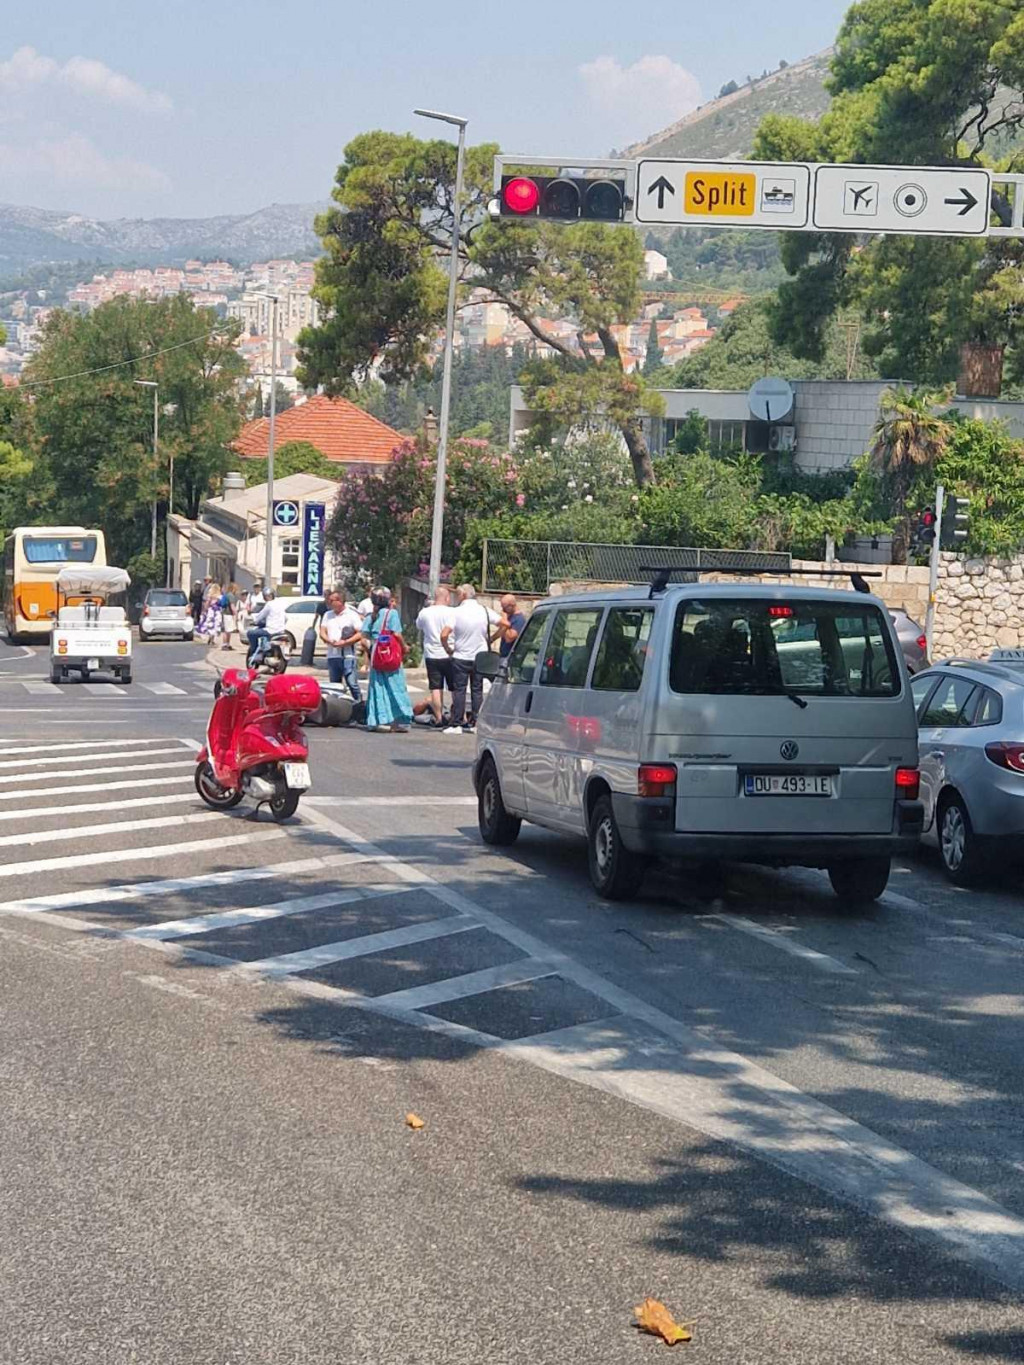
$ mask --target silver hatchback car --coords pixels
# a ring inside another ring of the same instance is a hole
[[[996,650],[988,661],[952,659],[916,675],[911,684],[918,715],[921,789],[925,810],[925,838],[938,846],[945,872],[956,884],[968,884],[977,879],[987,866],[1021,858],[1024,844],[1024,650]]]

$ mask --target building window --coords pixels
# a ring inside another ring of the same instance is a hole
[[[708,424],[708,437],[709,447],[712,453],[727,452],[733,450],[738,450],[742,451],[745,447],[745,431],[746,423],[742,421],[709,419]]]
[[[299,575],[301,548],[301,540],[297,538],[289,538],[280,540],[281,562],[282,569],[280,580],[284,584],[296,585],[299,581]]]

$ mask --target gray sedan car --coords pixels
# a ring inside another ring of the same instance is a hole
[[[937,843],[945,871],[954,883],[969,884],[987,868],[1020,859],[1024,848],[1024,650],[996,650],[987,662],[952,658],[916,675],[911,682],[918,718],[922,801],[925,808],[925,839]]]

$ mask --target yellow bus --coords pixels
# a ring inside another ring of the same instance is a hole
[[[56,579],[61,569],[68,564],[103,566],[107,563],[103,531],[76,526],[36,526],[15,528],[5,540],[3,604],[5,625],[9,640],[16,642],[24,637],[45,638],[52,632],[52,614],[57,608]]]

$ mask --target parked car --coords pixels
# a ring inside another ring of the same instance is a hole
[[[303,640],[306,630],[313,625],[315,615],[322,603],[322,597],[304,596],[288,598],[286,612],[288,619],[286,632],[289,637],[291,650],[293,654],[301,650]],[[327,645],[318,636],[314,656],[326,656]]]
[[[923,627],[915,621],[902,609],[890,609],[889,613],[895,627],[901,650],[909,673],[913,675],[919,672],[927,666],[927,639]]]
[[[488,844],[511,844],[524,820],[587,838],[591,879],[599,894],[615,900],[632,894],[652,859],[727,860],[826,868],[839,899],[854,906],[878,898],[886,888],[892,855],[915,847],[924,817],[918,795],[916,718],[908,678],[884,604],[870,595],[824,589],[658,583],[650,591],[634,589],[561,597],[538,604],[507,660],[482,652],[476,668],[494,681],[479,715],[474,773],[481,835]]]
[[[193,639],[194,623],[187,595],[182,590],[152,588],[147,592],[141,605],[139,620],[139,642],[149,641],[161,636],[176,639],[189,640]]]
[[[979,878],[987,866],[999,866],[1021,857],[1024,823],[1024,650],[995,650],[988,661],[952,659],[916,675],[911,685],[918,716],[922,799],[924,803],[926,840],[937,844],[944,869],[952,881],[966,885]]]

